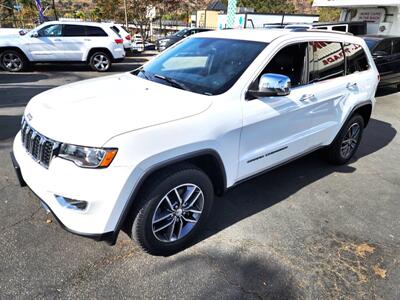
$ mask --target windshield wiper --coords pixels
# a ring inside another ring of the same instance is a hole
[[[146,79],[151,81],[151,79],[147,74],[147,72],[142,68],[141,68],[138,74],[141,73],[142,73],[145,78]]]
[[[183,90],[190,91],[185,85],[179,82],[174,79],[157,74],[154,74],[154,77],[165,81],[169,83],[170,84],[175,87]]]

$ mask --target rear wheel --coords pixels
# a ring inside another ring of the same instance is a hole
[[[109,70],[111,66],[111,59],[109,55],[107,53],[103,52],[96,52],[92,54],[90,58],[89,63],[92,69],[99,72],[105,72]]]
[[[1,55],[1,65],[6,71],[13,72],[17,72],[21,71],[25,68],[26,62],[26,61],[23,55],[17,51],[11,50],[5,50]]]
[[[147,252],[154,255],[171,255],[187,247],[193,239],[200,231],[204,225],[212,207],[213,199],[213,187],[211,181],[203,171],[192,165],[183,165],[158,174],[157,180],[150,183],[138,197],[138,204],[131,218],[131,237],[135,241]]]
[[[362,116],[358,114],[356,114],[345,124],[337,137],[327,150],[327,158],[331,163],[339,165],[346,164],[353,156],[357,150],[361,141],[363,133],[364,127],[364,120]]]

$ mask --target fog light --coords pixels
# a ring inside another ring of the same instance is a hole
[[[88,203],[85,201],[77,200],[64,197],[57,195],[55,195],[56,198],[60,205],[66,208],[70,209],[77,210],[81,211],[86,209]]]

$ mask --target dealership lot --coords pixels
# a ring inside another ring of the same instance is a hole
[[[396,299],[400,298],[400,162],[400,140],[397,133],[400,129],[400,94],[391,89],[380,91],[377,106],[356,158],[347,166],[333,167],[321,161],[316,153],[239,186],[217,199],[208,229],[196,245],[174,256],[166,258],[149,256],[143,253],[131,243],[126,235],[121,234],[116,246],[112,247],[67,233],[50,217],[46,216],[37,199],[29,190],[19,188],[9,159],[12,139],[18,130],[24,107],[32,96],[50,88],[67,83],[104,75],[92,72],[85,66],[35,66],[32,73],[11,74],[0,72],[0,208],[0,298],[54,298],[58,297],[81,298],[91,297],[184,298],[194,297],[209,298],[356,298],[373,298]],[[114,65],[112,72],[121,72],[134,69],[150,57],[141,56],[127,59],[124,63]],[[122,97],[135,96],[135,90],[114,91]]]

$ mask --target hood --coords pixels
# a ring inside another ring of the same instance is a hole
[[[142,79],[129,73],[121,74],[83,81],[59,87],[45,92],[34,97],[28,104],[25,111],[25,116],[29,123],[35,130],[49,138],[62,142],[80,145],[100,147],[111,138],[117,135],[144,128],[189,117],[200,113],[208,109],[212,103],[211,97],[181,90],[165,85]]]
[[[14,41],[23,39],[24,37],[19,35],[18,33],[14,34],[10,34],[12,33],[8,34],[0,35],[0,45],[12,45],[16,46],[12,43]]]

